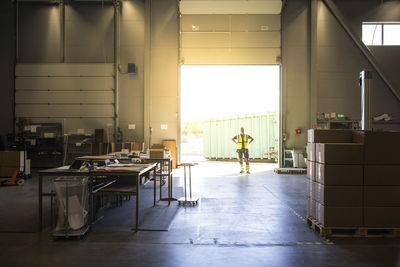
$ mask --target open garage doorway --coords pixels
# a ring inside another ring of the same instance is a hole
[[[277,162],[278,158],[279,109],[280,103],[279,95],[280,91],[280,65],[181,65],[181,95],[180,99],[181,107],[180,111],[181,117],[181,136],[180,141],[181,161],[233,160],[237,158],[236,147],[231,138],[239,133],[241,127],[245,127],[245,132],[255,139],[249,149],[251,161]]]

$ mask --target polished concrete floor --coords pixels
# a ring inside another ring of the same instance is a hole
[[[0,231],[13,233],[0,233],[0,266],[209,266],[387,266],[400,266],[400,239],[324,239],[307,227],[305,220],[306,208],[306,181],[304,175],[278,175],[273,172],[274,164],[252,163],[252,175],[238,175],[239,167],[237,163],[229,162],[203,162],[193,169],[193,190],[200,199],[199,205],[195,207],[179,207],[169,231],[144,231],[136,233],[130,232],[130,225],[124,222],[123,208],[111,209],[105,216],[108,224],[100,223],[82,240],[71,240],[52,241],[48,231],[41,233],[28,233],[36,229],[36,206],[37,178],[30,179],[25,186],[17,188],[0,188]],[[182,170],[175,170],[174,177],[176,186],[182,186]],[[114,220],[111,213],[120,213]],[[166,203],[159,203],[160,207]]]

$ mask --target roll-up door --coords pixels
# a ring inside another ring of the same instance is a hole
[[[53,64],[17,64],[16,68],[15,93],[15,113],[16,119],[23,118],[28,119],[34,123],[57,122],[63,123],[65,133],[76,133],[77,129],[83,129],[88,132],[92,132],[95,128],[104,128],[113,123],[114,115],[114,73],[112,64],[74,64],[57,63]]]
[[[180,28],[181,37],[180,42],[180,56],[181,64],[279,64],[281,52],[281,18],[280,11],[281,5],[280,1],[227,1],[231,2],[228,6],[226,1],[191,1],[186,0],[181,2],[180,7],[181,11]],[[214,5],[203,5],[208,2]],[[259,7],[253,6],[255,4],[260,5]],[[221,14],[223,12],[231,14]]]

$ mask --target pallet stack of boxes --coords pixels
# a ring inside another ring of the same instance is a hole
[[[400,132],[374,132],[366,131],[364,132],[355,132],[355,140],[364,144],[364,226],[367,228],[400,228]]]
[[[307,156],[308,154],[307,161],[307,204],[308,202],[307,211],[307,217],[314,219],[316,218],[316,201],[314,195],[315,189],[314,185],[316,181],[315,170],[315,158],[316,160],[315,153],[315,148],[316,144],[312,142],[310,142],[310,137],[308,138],[307,151]]]
[[[353,131],[347,130],[309,130],[308,135],[308,200],[309,206],[307,215],[325,227],[359,227],[363,225],[363,144],[354,142]]]

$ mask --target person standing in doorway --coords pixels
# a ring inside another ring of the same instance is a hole
[[[241,169],[240,173],[244,173],[244,169],[243,158],[244,156],[246,163],[246,170],[247,174],[250,174],[249,155],[248,146],[255,140],[249,135],[245,134],[243,126],[241,129],[241,133],[240,134],[233,137],[232,140],[236,145],[237,143],[237,152],[239,157],[239,161],[241,168]]]

